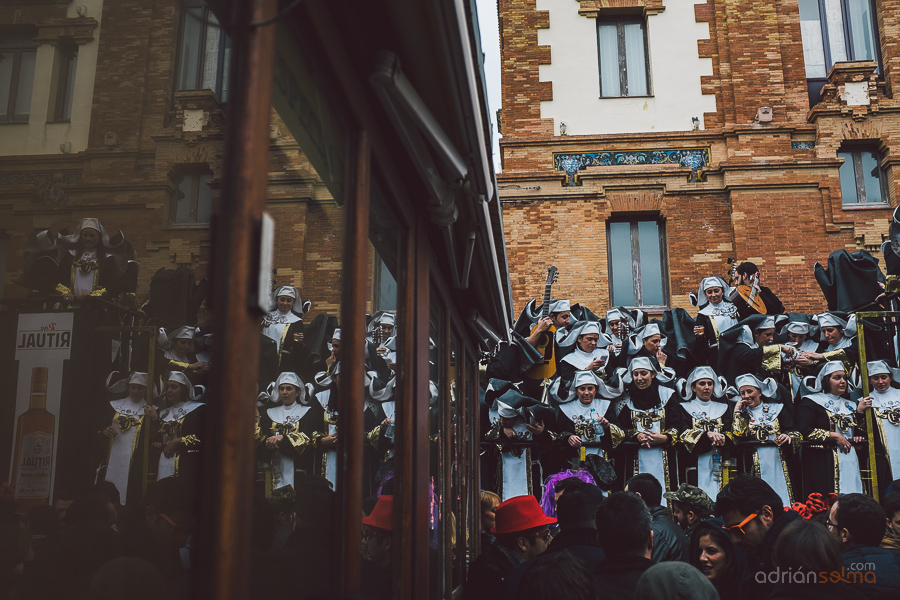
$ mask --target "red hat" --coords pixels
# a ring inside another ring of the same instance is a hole
[[[377,502],[370,515],[362,518],[362,523],[369,526],[388,531],[393,531],[393,496],[389,495],[384,495],[378,498]]]
[[[546,516],[534,496],[530,495],[524,495],[511,498],[500,504],[495,511],[496,525],[490,530],[493,534],[501,536],[556,523],[556,518]]]

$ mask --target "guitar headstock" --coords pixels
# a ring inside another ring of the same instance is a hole
[[[547,270],[547,276],[546,285],[551,285],[557,281],[558,277],[558,269],[554,266],[550,266]]]

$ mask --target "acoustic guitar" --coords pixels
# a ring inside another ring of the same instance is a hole
[[[755,313],[762,314],[767,314],[767,308],[762,300],[759,296],[760,289],[759,282],[759,273],[753,274],[753,280],[751,285],[742,284],[736,285],[732,285],[737,278],[737,261],[733,261],[733,265],[731,271],[732,291],[729,299],[737,307],[742,319]]]
[[[555,344],[555,327],[551,326],[547,331],[543,333],[539,340],[537,348],[543,355],[543,360],[535,364],[524,372],[524,376],[537,380],[546,380],[556,375]],[[554,266],[550,266],[547,271],[544,295],[539,321],[549,316],[549,308],[551,293],[551,287],[558,277],[558,269]],[[532,334],[538,325],[536,324],[531,330]]]

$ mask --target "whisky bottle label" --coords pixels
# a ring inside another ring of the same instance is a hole
[[[36,498],[49,497],[51,478],[53,435],[41,432],[36,432],[23,436],[15,493],[15,498]]]

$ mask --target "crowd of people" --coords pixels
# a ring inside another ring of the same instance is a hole
[[[771,289],[758,285],[759,269],[750,262],[737,267],[733,286],[720,277],[705,277],[692,299],[700,309],[695,319],[682,309],[670,309],[652,320],[641,310],[614,307],[598,318],[589,308],[561,299],[548,299],[544,316],[530,303],[517,320],[512,343],[500,349],[487,366],[482,419],[485,455],[482,484],[505,499],[525,494],[542,495],[548,477],[568,469],[586,468],[605,492],[622,489],[623,482],[640,473],[651,473],[669,492],[688,482],[714,498],[731,477],[743,472],[764,479],[777,491],[784,507],[813,493],[870,493],[875,478],[881,494],[900,471],[900,371],[896,367],[896,337],[885,319],[865,318],[865,361],[862,365],[856,314],[834,310],[817,314],[789,313]],[[765,314],[739,294],[743,287],[764,304]],[[862,376],[866,376],[869,393],[863,394]]]
[[[813,495],[804,503],[785,508],[777,491],[762,479],[741,473],[724,486],[713,501],[695,485],[683,484],[674,492],[665,492],[656,477],[642,472],[627,481],[623,490],[604,495],[598,486],[577,475],[560,480],[555,487],[555,516],[549,516],[532,494],[513,497],[501,503],[494,492],[482,491],[482,552],[470,567],[463,594],[466,600],[531,599],[555,597],[577,600],[760,600],[843,598],[875,600],[897,598],[900,582],[900,481],[893,482],[881,503],[864,494]],[[676,519],[660,505],[665,497]]]
[[[484,360],[481,393],[481,552],[476,558],[455,547],[454,564],[470,559],[464,598],[531,598],[549,594],[588,598],[804,598],[792,579],[769,581],[768,572],[844,574],[847,565],[876,564],[877,583],[864,580],[865,590],[833,582],[820,588],[823,594],[885,599],[900,583],[900,514],[900,491],[891,482],[900,477],[900,376],[891,324],[883,319],[859,319],[868,332],[861,346],[855,313],[837,310],[817,314],[789,313],[771,289],[760,286],[757,265],[742,263],[729,283],[717,276],[703,278],[693,299],[698,314],[674,308],[653,319],[637,308],[613,307],[601,318],[586,307],[546,295],[543,308],[529,302],[515,324],[511,339]],[[135,354],[130,363],[149,367],[110,375],[99,430],[97,486],[76,498],[57,492],[55,508],[39,507],[23,519],[6,501],[1,526],[6,528],[0,591],[13,590],[12,598],[53,597],[105,598],[131,572],[146,574],[148,596],[185,596],[192,562],[192,533],[197,516],[194,498],[207,404],[205,383],[214,360],[209,330],[183,323],[158,329],[154,363]],[[337,402],[343,349],[337,319],[323,314],[305,323],[310,304],[294,286],[276,286],[261,326],[255,438],[258,470],[254,519],[254,590],[276,593],[299,584],[301,598],[332,590],[330,552],[340,417]],[[365,429],[363,579],[368,596],[392,598],[393,497],[392,462],[396,400],[396,313],[382,310],[369,318],[365,352],[364,423]],[[75,232],[35,259],[30,282],[74,305],[121,287],[130,265],[104,249],[125,246],[121,234],[111,237],[96,219],[84,219]],[[73,565],[83,565],[71,587],[58,575]],[[432,382],[430,402],[434,408],[439,388]]]

